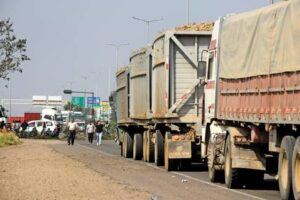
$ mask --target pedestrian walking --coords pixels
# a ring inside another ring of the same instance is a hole
[[[25,131],[28,126],[28,123],[24,120],[21,125],[22,131]]]
[[[101,145],[102,143],[103,128],[103,123],[102,125],[100,121],[98,121],[96,125],[96,132],[97,146]]]
[[[68,145],[72,144],[73,146],[74,144],[76,132],[76,130],[78,127],[77,123],[74,122],[74,119],[72,119],[71,122],[68,123],[67,127],[69,131],[68,141]]]
[[[87,125],[86,130],[86,134],[88,135],[88,139],[89,143],[91,143],[92,145],[93,141],[95,129],[95,126],[93,122],[91,120],[90,123]]]

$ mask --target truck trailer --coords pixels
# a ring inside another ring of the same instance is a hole
[[[278,178],[281,199],[300,199],[300,106],[299,102],[300,94],[300,7],[300,0],[293,0],[280,2],[270,6],[249,12],[220,18],[215,24],[209,50],[207,62],[204,92],[204,120],[203,124],[205,128],[202,133],[202,156],[207,155],[208,161],[209,177],[212,182],[225,178],[225,183],[228,188],[239,187],[246,182],[256,185],[262,183],[265,172]]]
[[[122,144],[123,157],[132,157],[135,159],[143,159],[149,162],[154,161],[158,166],[164,165],[167,170],[174,168],[180,168],[183,164],[195,161],[204,161],[206,158],[200,158],[200,145],[202,128],[201,124],[203,111],[202,107],[204,87],[205,70],[209,44],[211,40],[212,23],[203,23],[180,27],[160,33],[155,39],[151,46],[146,47],[132,53],[129,65],[121,69],[117,73],[117,116],[118,126],[122,131],[123,135]]]

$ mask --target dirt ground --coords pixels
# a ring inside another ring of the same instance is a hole
[[[58,153],[49,147],[49,144],[54,145],[62,142],[53,140],[25,140],[22,145],[0,148],[0,200],[13,199],[68,199],[130,199],[134,200],[147,199],[151,199],[151,194],[141,190],[133,186],[119,181],[98,171],[97,172],[87,167],[84,163],[80,162]]]

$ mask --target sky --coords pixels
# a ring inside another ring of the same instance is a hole
[[[113,43],[127,43],[128,45],[120,47],[118,55],[118,66],[127,65],[131,52],[147,45],[147,24],[132,19],[132,17],[147,19],[164,19],[150,25],[150,42],[154,39],[155,35],[162,31],[187,23],[186,10],[186,0],[0,0],[0,19],[10,18],[17,38],[27,38],[27,54],[31,60],[22,64],[23,73],[10,74],[10,89],[5,87],[9,82],[0,80],[0,104],[2,99],[31,99],[32,95],[61,96],[65,99],[69,99],[70,95],[64,95],[62,90],[70,88],[79,91],[92,91],[103,100],[109,99],[109,87],[112,91],[115,86],[114,76],[116,69],[115,48],[106,44]],[[270,0],[253,0],[249,1],[243,0],[190,0],[190,22],[198,22],[215,21],[219,17],[228,14],[248,11],[268,5]],[[29,106],[13,105],[11,109],[11,116],[21,115],[26,111],[31,111],[35,109]]]

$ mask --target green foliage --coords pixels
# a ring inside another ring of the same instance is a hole
[[[21,143],[20,139],[16,136],[16,134],[11,132],[9,133],[0,132],[0,147],[8,145],[14,145],[19,144]]]
[[[21,62],[22,64],[22,62],[30,60],[30,58],[25,54],[26,50],[26,39],[17,39],[15,35],[13,33],[13,27],[12,29],[13,24],[9,19],[7,20],[0,20],[0,79],[4,79],[9,80],[8,75],[11,72],[22,72]]]
[[[78,107],[80,106],[72,104],[69,100],[64,106],[64,110],[70,110],[71,107],[73,111],[81,111],[81,112],[85,109]]]
[[[113,135],[115,135],[117,131],[116,132],[117,128],[117,123],[115,121],[111,121],[109,125],[109,132]]]
[[[63,106],[64,108],[64,110],[70,110],[73,106],[73,105],[70,101],[66,101],[68,102]]]

